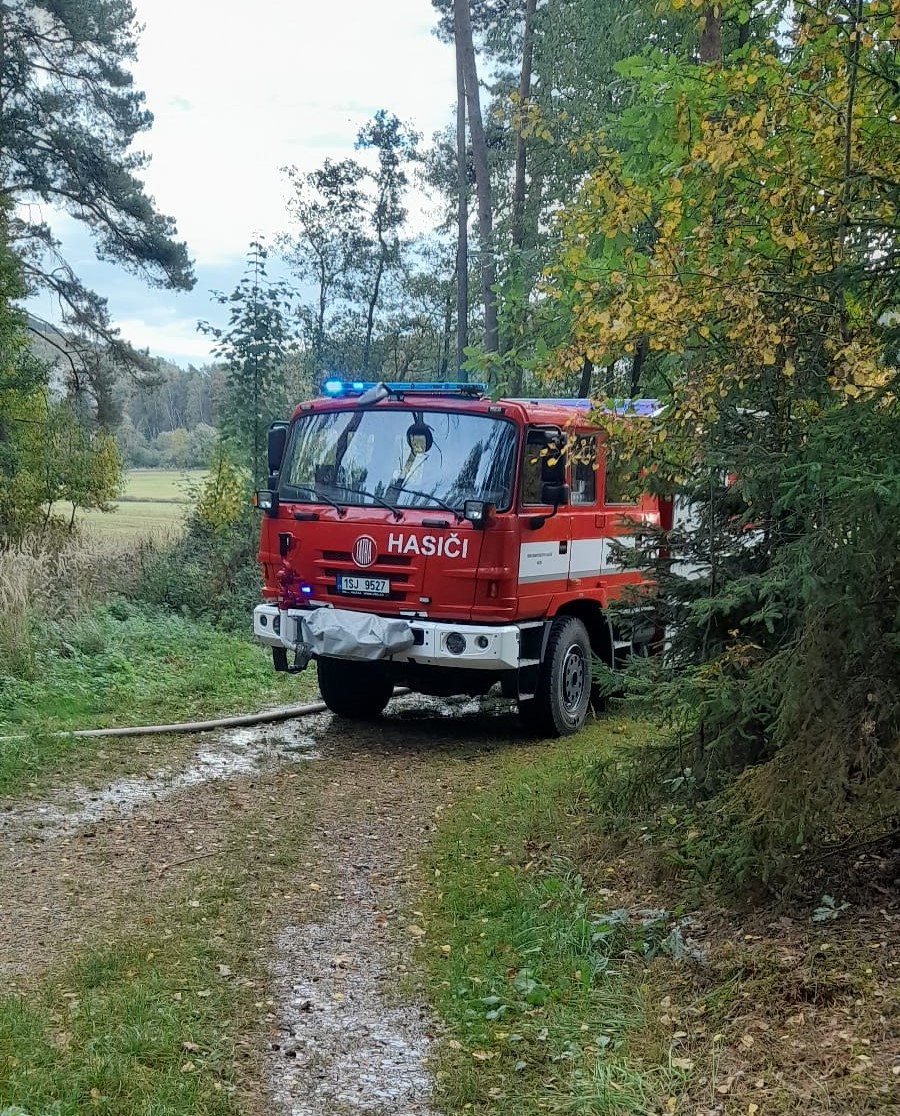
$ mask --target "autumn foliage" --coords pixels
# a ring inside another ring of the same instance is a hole
[[[900,527],[897,378],[900,151],[897,53],[900,28],[895,4],[860,2],[785,7],[766,44],[744,45],[712,65],[655,51],[618,65],[632,100],[599,140],[600,155],[576,200],[561,215],[561,249],[546,290],[570,325],[567,342],[555,351],[550,374],[574,373],[588,358],[624,389],[659,395],[665,408],[657,420],[604,418],[630,474],[678,495],[692,510],[676,544],[681,564],[664,563],[659,573],[676,639],[648,689],[646,668],[638,684],[670,726],[666,747],[653,757],[706,812],[726,873],[773,879],[792,874],[803,851],[896,831],[900,722],[900,595],[897,545]],[[719,10],[694,2],[699,19],[721,18]],[[659,562],[656,544],[643,559]],[[740,4],[723,12],[740,20]]]

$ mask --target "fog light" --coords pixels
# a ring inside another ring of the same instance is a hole
[[[466,638],[460,633],[456,632],[452,632],[446,636],[445,645],[448,651],[454,655],[460,655],[466,650]]]
[[[484,650],[488,648],[489,642],[488,637],[484,635],[478,635],[475,640],[476,645],[480,650]]]

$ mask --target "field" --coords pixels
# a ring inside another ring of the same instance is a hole
[[[103,536],[121,538],[160,538],[177,533],[180,529],[185,509],[191,498],[191,490],[199,485],[206,474],[204,470],[182,470],[138,469],[127,472],[125,493],[119,498],[115,512],[79,511],[77,521]]]

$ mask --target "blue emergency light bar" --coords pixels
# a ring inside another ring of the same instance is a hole
[[[459,395],[473,397],[483,396],[487,390],[485,385],[481,383],[455,382],[386,382],[346,381],[338,379],[327,379],[322,386],[323,394],[331,398],[361,395],[367,391],[383,386],[391,395],[408,394],[423,394],[444,396]]]

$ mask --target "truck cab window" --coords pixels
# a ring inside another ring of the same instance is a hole
[[[630,490],[633,482],[624,478],[620,469],[615,464],[607,462],[604,487],[604,501],[605,505],[630,506],[636,506],[640,501]]]
[[[542,497],[542,488],[545,483],[563,483],[565,479],[565,455],[561,449],[562,437],[559,432],[542,429],[534,429],[529,431],[525,440],[521,476],[521,501],[523,505],[545,506]]]
[[[592,506],[596,501],[596,436],[577,436],[571,450],[571,505]]]

